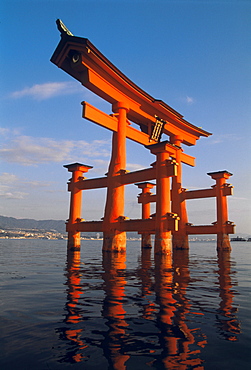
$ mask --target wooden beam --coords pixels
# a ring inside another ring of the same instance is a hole
[[[96,108],[90,104],[86,102],[82,102],[83,110],[82,117],[101,126],[109,129],[109,130],[117,132],[118,128],[117,121],[116,117],[110,116]],[[135,128],[128,125],[127,128],[126,137],[131,140],[143,145],[147,145],[156,144],[153,140],[151,143],[149,135],[143,132],[138,130]],[[195,158],[191,156],[181,152],[181,162],[191,166],[195,166]],[[173,148],[171,155],[175,158],[176,156],[176,150]]]
[[[139,182],[150,181],[156,179],[156,169],[154,168],[148,168],[146,169],[141,170],[130,172],[129,172],[119,175],[121,178],[120,182],[122,186],[123,185],[134,184]]]
[[[126,173],[118,174],[117,177],[117,181],[122,185],[134,184],[134,183],[153,180],[156,179],[156,173],[155,168],[149,168],[141,170]],[[99,177],[101,178],[97,178],[80,180],[77,184],[78,189],[83,190],[87,190],[94,189],[103,188],[107,187],[107,177]]]
[[[122,231],[133,232],[137,232],[139,233],[144,232],[148,232],[152,234],[156,233],[155,232],[155,220],[151,219],[130,219],[132,220],[128,220],[122,221],[120,224],[120,228],[118,228]]]
[[[78,222],[71,225],[70,224],[66,224],[66,230],[67,232],[71,231],[82,232],[102,232],[103,230],[103,221],[81,221],[83,222]]]
[[[208,189],[203,189],[187,191],[181,193],[181,197],[183,201],[185,198],[186,200],[193,199],[197,199],[211,197],[215,197],[216,195],[216,189],[214,188],[210,188]]]
[[[99,177],[101,178],[97,178],[80,180],[77,184],[78,189],[82,190],[86,190],[93,189],[103,188],[107,187],[107,177]]]
[[[130,232],[134,231],[141,232],[148,232],[154,234],[155,232],[155,220],[151,219],[144,219],[146,220],[138,219],[134,219],[130,220],[125,220],[116,222],[111,224],[111,227],[121,231],[125,231]],[[69,233],[69,231],[86,232],[103,232],[103,221],[83,221],[70,225],[71,224],[66,224],[66,228]]]
[[[193,157],[185,153],[181,153],[181,162],[190,166],[193,167],[195,166],[195,157]]]
[[[181,115],[173,112],[174,111],[165,108],[165,103],[152,99],[146,98],[140,93],[128,86],[118,83],[117,77],[115,74],[112,78],[108,73],[105,77],[98,74],[102,71],[95,71],[94,65],[89,64],[86,59],[82,61],[82,66],[88,69],[88,73],[83,73],[81,80],[82,84],[93,92],[107,101],[111,103],[118,101],[126,102],[130,106],[129,118],[136,123],[141,122],[146,125],[150,121],[154,122],[155,113],[167,122],[164,127],[164,133],[168,135],[177,135],[183,137],[183,142],[187,145],[195,145],[200,136],[208,136],[211,134],[185,121]]]
[[[186,228],[186,233],[189,235],[194,235],[211,234],[217,234],[217,226],[215,225],[187,225]]]
[[[223,194],[224,196],[228,196],[233,195],[233,188],[234,188],[233,186],[229,184],[225,184],[224,188],[223,189]]]
[[[156,171],[155,167],[151,167],[153,168],[148,168],[141,170],[130,172],[125,172],[121,171],[121,173],[117,175],[117,182],[123,185],[136,184],[134,183],[149,181],[156,179]],[[79,190],[83,190],[103,188],[107,187],[108,183],[107,177],[101,177],[99,178],[87,179],[79,180],[76,185]],[[175,175],[175,164],[168,164],[164,166],[165,170],[165,174],[168,178]],[[71,189],[71,183],[69,183],[69,192]]]
[[[149,193],[148,195],[148,193],[144,194],[141,193],[138,197],[138,203],[140,203],[144,204],[156,202],[157,196],[156,198],[156,194]]]
[[[202,189],[187,191],[181,193],[181,199],[184,200],[205,198],[212,197],[216,197],[216,187],[214,186],[211,188],[206,189]],[[223,189],[223,195],[225,196],[229,196],[233,194],[233,186],[226,184],[227,186],[226,185]]]
[[[120,220],[111,224],[111,228],[121,231],[142,233],[146,232],[150,234],[155,234],[156,224],[155,219],[130,219],[128,220]],[[103,232],[104,230],[103,225],[103,221],[84,221],[71,224],[66,224],[66,228],[67,232],[71,231],[78,232]],[[175,226],[174,223],[175,220],[167,219],[169,230],[173,230]]]
[[[118,122],[116,118],[108,115],[96,108],[90,104],[84,101],[81,103],[83,107],[82,117],[101,126],[109,129],[109,130],[117,132],[118,130]]]
[[[182,137],[182,142],[187,145],[194,145],[201,136],[208,137],[210,133],[184,120],[183,116],[161,100],[153,98],[128,78],[117,68],[87,39],[68,35],[64,35],[57,47],[51,59],[52,62],[79,81],[86,87],[110,103],[113,104],[119,101],[126,103],[130,109],[128,117],[132,121],[139,125],[143,125],[147,128],[151,122],[154,123],[154,117],[156,115],[167,122],[164,128],[164,133],[168,135],[176,135]]]
[[[186,231],[187,235],[194,235],[213,234],[217,234],[217,224],[212,224],[214,225],[187,225],[186,227]],[[234,234],[235,232],[235,225],[231,223],[230,222],[227,226],[226,224],[226,234]]]

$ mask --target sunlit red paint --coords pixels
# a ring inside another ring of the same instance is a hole
[[[151,242],[150,235],[155,234],[154,248],[156,254],[171,254],[173,249],[188,249],[188,235],[195,234],[217,234],[217,248],[222,249],[230,249],[229,234],[234,233],[234,224],[228,220],[227,196],[232,194],[232,187],[225,182],[232,175],[227,171],[208,173],[217,183],[210,189],[188,191],[182,187],[182,162],[193,167],[196,159],[184,153],[183,145],[193,146],[201,136],[208,137],[210,133],[184,120],[183,116],[161,100],[155,99],[137,86],[120,71],[87,39],[76,37],[66,31],[64,27],[59,27],[62,37],[51,59],[52,62],[76,79],[84,86],[111,104],[112,115],[108,115],[87,103],[83,102],[83,118],[109,129],[113,132],[111,159],[107,175],[101,178],[89,179],[82,178],[82,174],[93,167],[80,164],[72,164],[65,166],[73,174],[69,184],[69,189],[71,193],[70,214],[67,224],[68,238],[68,247],[75,249],[80,247],[80,233],[86,231],[103,232],[103,251],[126,252],[126,232],[135,231],[142,235],[142,247],[149,247]],[[81,191],[94,188],[107,188],[107,193],[104,214],[101,221],[86,222],[81,217]],[[186,209],[186,200],[191,199],[204,198],[207,197],[216,197],[217,220],[210,225],[192,225],[189,221]],[[128,138],[144,146],[155,156],[156,160],[150,167],[140,171],[128,172],[126,168],[126,142]],[[129,184],[148,183],[153,180],[157,182],[155,195],[151,194],[149,185],[141,186],[142,192],[138,201],[142,204],[142,219],[129,220],[124,213],[125,197],[125,186]],[[150,215],[149,206],[151,202],[156,202],[156,214]],[[131,127],[131,122],[135,123],[139,128]],[[161,141],[162,135],[166,135],[166,140]]]

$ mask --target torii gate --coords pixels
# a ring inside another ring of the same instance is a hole
[[[80,233],[86,231],[103,232],[103,251],[126,251],[126,231],[136,231],[142,235],[142,247],[149,247],[151,234],[155,234],[155,254],[171,254],[171,248],[188,249],[188,234],[217,234],[217,248],[224,249],[230,249],[229,234],[234,233],[234,224],[228,221],[227,201],[225,197],[232,194],[232,186],[225,182],[232,175],[227,171],[208,173],[216,181],[216,185],[209,189],[188,191],[182,187],[182,162],[193,167],[196,159],[184,153],[181,145],[195,145],[200,136],[209,137],[210,133],[184,120],[183,116],[162,101],[154,99],[130,80],[107,59],[88,39],[74,36],[61,21],[57,19],[57,24],[61,34],[61,39],[51,59],[52,62],[76,79],[84,86],[111,104],[113,114],[108,115],[86,102],[82,102],[83,108],[83,118],[109,129],[113,132],[111,159],[108,172],[105,177],[89,179],[84,178],[82,174],[87,172],[93,167],[83,164],[75,163],[64,166],[73,174],[67,189],[71,192],[70,215],[67,223],[68,241],[68,247],[74,249],[80,249]],[[186,210],[186,200],[206,197],[217,197],[217,221],[210,225],[195,226],[189,223]],[[103,221],[82,221],[81,216],[81,201],[82,189],[108,188]],[[156,160],[150,167],[140,171],[128,172],[126,168],[126,138],[143,145],[156,156]],[[142,191],[138,198],[138,202],[142,204],[142,219],[128,220],[124,215],[124,187],[128,184],[136,184]],[[150,202],[156,202],[156,214],[150,215]],[[151,190],[155,185],[151,180],[156,180],[156,194],[152,194]],[[169,140],[161,141],[161,135],[167,135]],[[130,121],[138,125],[139,129],[130,126]]]

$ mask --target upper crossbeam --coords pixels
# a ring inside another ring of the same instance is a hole
[[[202,136],[207,137],[212,134],[192,124],[185,120],[182,115],[161,100],[154,98],[147,93],[134,83],[116,67],[86,38],[76,37],[63,32],[61,35],[61,40],[53,54],[51,61],[80,82],[84,86],[97,95],[112,104],[119,102],[124,102],[129,106],[128,119],[137,124],[142,132],[151,135],[156,121],[155,117],[157,116],[165,122],[163,129],[163,133],[169,136],[181,136],[183,144],[190,145],[195,145],[197,140]]]
[[[82,116],[86,119],[108,129],[117,132],[118,130],[118,123],[117,118],[112,116],[108,115],[90,104],[86,102],[82,102],[83,107],[83,111]],[[147,146],[151,144],[155,144],[157,142],[151,140],[149,135],[132,127],[128,123],[126,130],[126,137],[131,140],[141,144]],[[189,155],[182,152],[181,155],[181,162],[191,166],[195,166],[195,158]],[[170,153],[173,158],[176,158],[177,147],[173,146],[172,147],[170,143]]]

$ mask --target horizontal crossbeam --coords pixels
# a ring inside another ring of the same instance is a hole
[[[197,199],[211,197],[216,197],[216,188],[214,185],[212,188],[195,190],[181,192],[181,198],[182,200]],[[233,194],[233,186],[226,184],[223,189],[223,196],[229,196]]]
[[[181,115],[174,114],[171,110],[165,110],[163,102],[156,101],[150,101],[142,96],[138,97],[133,93],[131,94],[129,90],[121,85],[119,89],[115,86],[116,83],[113,79],[112,83],[104,78],[87,66],[88,63],[83,62],[82,67],[84,73],[81,74],[80,81],[83,85],[102,98],[111,103],[118,101],[125,101],[129,104],[130,110],[128,116],[134,123],[142,122],[146,127],[150,124],[154,123],[154,117],[156,114],[168,122],[164,126],[164,133],[168,135],[177,135],[182,136],[185,144],[190,145],[195,145],[197,139],[201,136],[209,136],[210,134],[184,121]],[[87,67],[87,71],[83,69]]]
[[[128,118],[140,126],[144,126],[143,131],[148,133],[152,131],[156,115],[166,122],[163,128],[164,133],[168,135],[176,135],[181,137],[184,144],[189,145],[194,145],[201,136],[207,137],[211,134],[201,128],[195,126],[184,119],[183,116],[161,100],[153,98],[128,78],[117,68],[87,39],[64,34],[53,55],[51,61],[70,75],[82,83],[82,85],[108,102],[112,104],[119,102],[124,102],[129,106]]]
[[[182,192],[181,195],[182,200],[187,199],[185,200],[192,199],[197,199],[211,197],[215,197],[216,195],[216,188],[211,188],[207,189],[203,189],[187,191]]]
[[[155,168],[148,168],[146,169],[132,172],[124,173],[116,175],[116,182],[122,184],[120,185],[124,185],[133,184],[138,182],[149,181],[155,179],[156,179],[156,172]],[[79,180],[79,182],[75,184],[79,190],[83,190],[103,188],[108,186],[108,178],[106,177],[101,177],[99,178]],[[69,184],[69,186],[68,190],[71,191],[71,184]]]
[[[136,232],[134,231],[141,232],[148,232],[154,234],[155,232],[155,220],[151,219],[144,219],[146,220],[138,219],[128,220],[119,221],[110,225],[111,229],[114,228],[119,231]],[[103,221],[84,221],[73,224],[67,224],[67,231],[84,232],[104,232]]]
[[[217,234],[218,232],[217,228],[217,224],[212,224],[214,225],[187,225],[186,227],[186,231],[187,235],[194,235],[213,234]],[[234,234],[235,232],[235,225],[230,223],[231,224],[226,225],[225,228],[225,233],[228,234]]]
[[[76,185],[79,190],[86,190],[103,188],[107,187],[108,181],[107,177],[99,177],[101,178],[96,178],[80,180],[79,181]],[[69,191],[71,190],[70,188],[71,184],[69,184]]]
[[[157,198],[156,194],[148,193],[144,193],[146,194],[140,194],[138,197],[138,203],[140,203],[144,204],[156,202]]]
[[[139,219],[119,220],[116,222],[110,224],[110,229],[115,229],[119,231],[133,232],[144,233],[146,232],[150,234],[155,234],[156,230],[156,222],[154,218],[148,219]],[[81,222],[77,222],[73,224],[66,224],[66,231],[69,232],[71,231],[76,232],[104,232],[104,225],[103,221],[83,221]],[[177,218],[167,215],[165,221],[167,230],[173,231],[177,231]]]
[[[149,168],[141,170],[130,172],[125,172],[121,171],[121,173],[115,176],[116,178],[116,182],[122,185],[126,185],[133,184],[140,182],[150,181],[156,179],[156,170],[154,166],[153,168]],[[76,186],[80,190],[96,189],[100,188],[104,188],[108,186],[108,177],[99,177],[101,178],[87,179],[81,179],[74,185],[71,184],[71,182],[69,183],[68,190],[71,191],[73,186]],[[163,170],[166,177],[173,177],[176,173],[175,168],[177,164],[170,163],[172,164],[165,163],[167,164],[163,166]]]
[[[83,222],[79,222],[72,224],[66,223],[66,231],[69,232],[71,231],[76,232],[103,232],[103,221],[81,221]]]
[[[96,108],[90,104],[86,102],[82,102],[83,108],[83,112],[82,117],[101,126],[113,131],[118,132],[118,122],[116,117],[110,116]],[[131,140],[146,146],[157,143],[155,141],[151,141],[149,135],[143,132],[138,130],[135,128],[128,125],[126,131],[126,137]],[[195,158],[191,156],[181,152],[181,162],[191,166],[195,166]],[[170,154],[174,158],[176,158],[176,154],[177,150],[173,147]]]
[[[116,230],[130,232],[136,232],[141,233],[146,232],[150,234],[155,234],[155,219],[133,219],[131,220],[127,220],[119,221],[115,223],[111,224],[111,228],[116,228]],[[70,224],[66,224],[66,231],[83,232],[103,232],[103,221],[83,221],[78,223]],[[186,225],[186,234],[189,235],[217,234],[217,224],[210,225]],[[225,232],[228,234],[235,234],[235,224],[230,224],[226,226]],[[173,225],[170,223],[170,229],[173,230]]]

